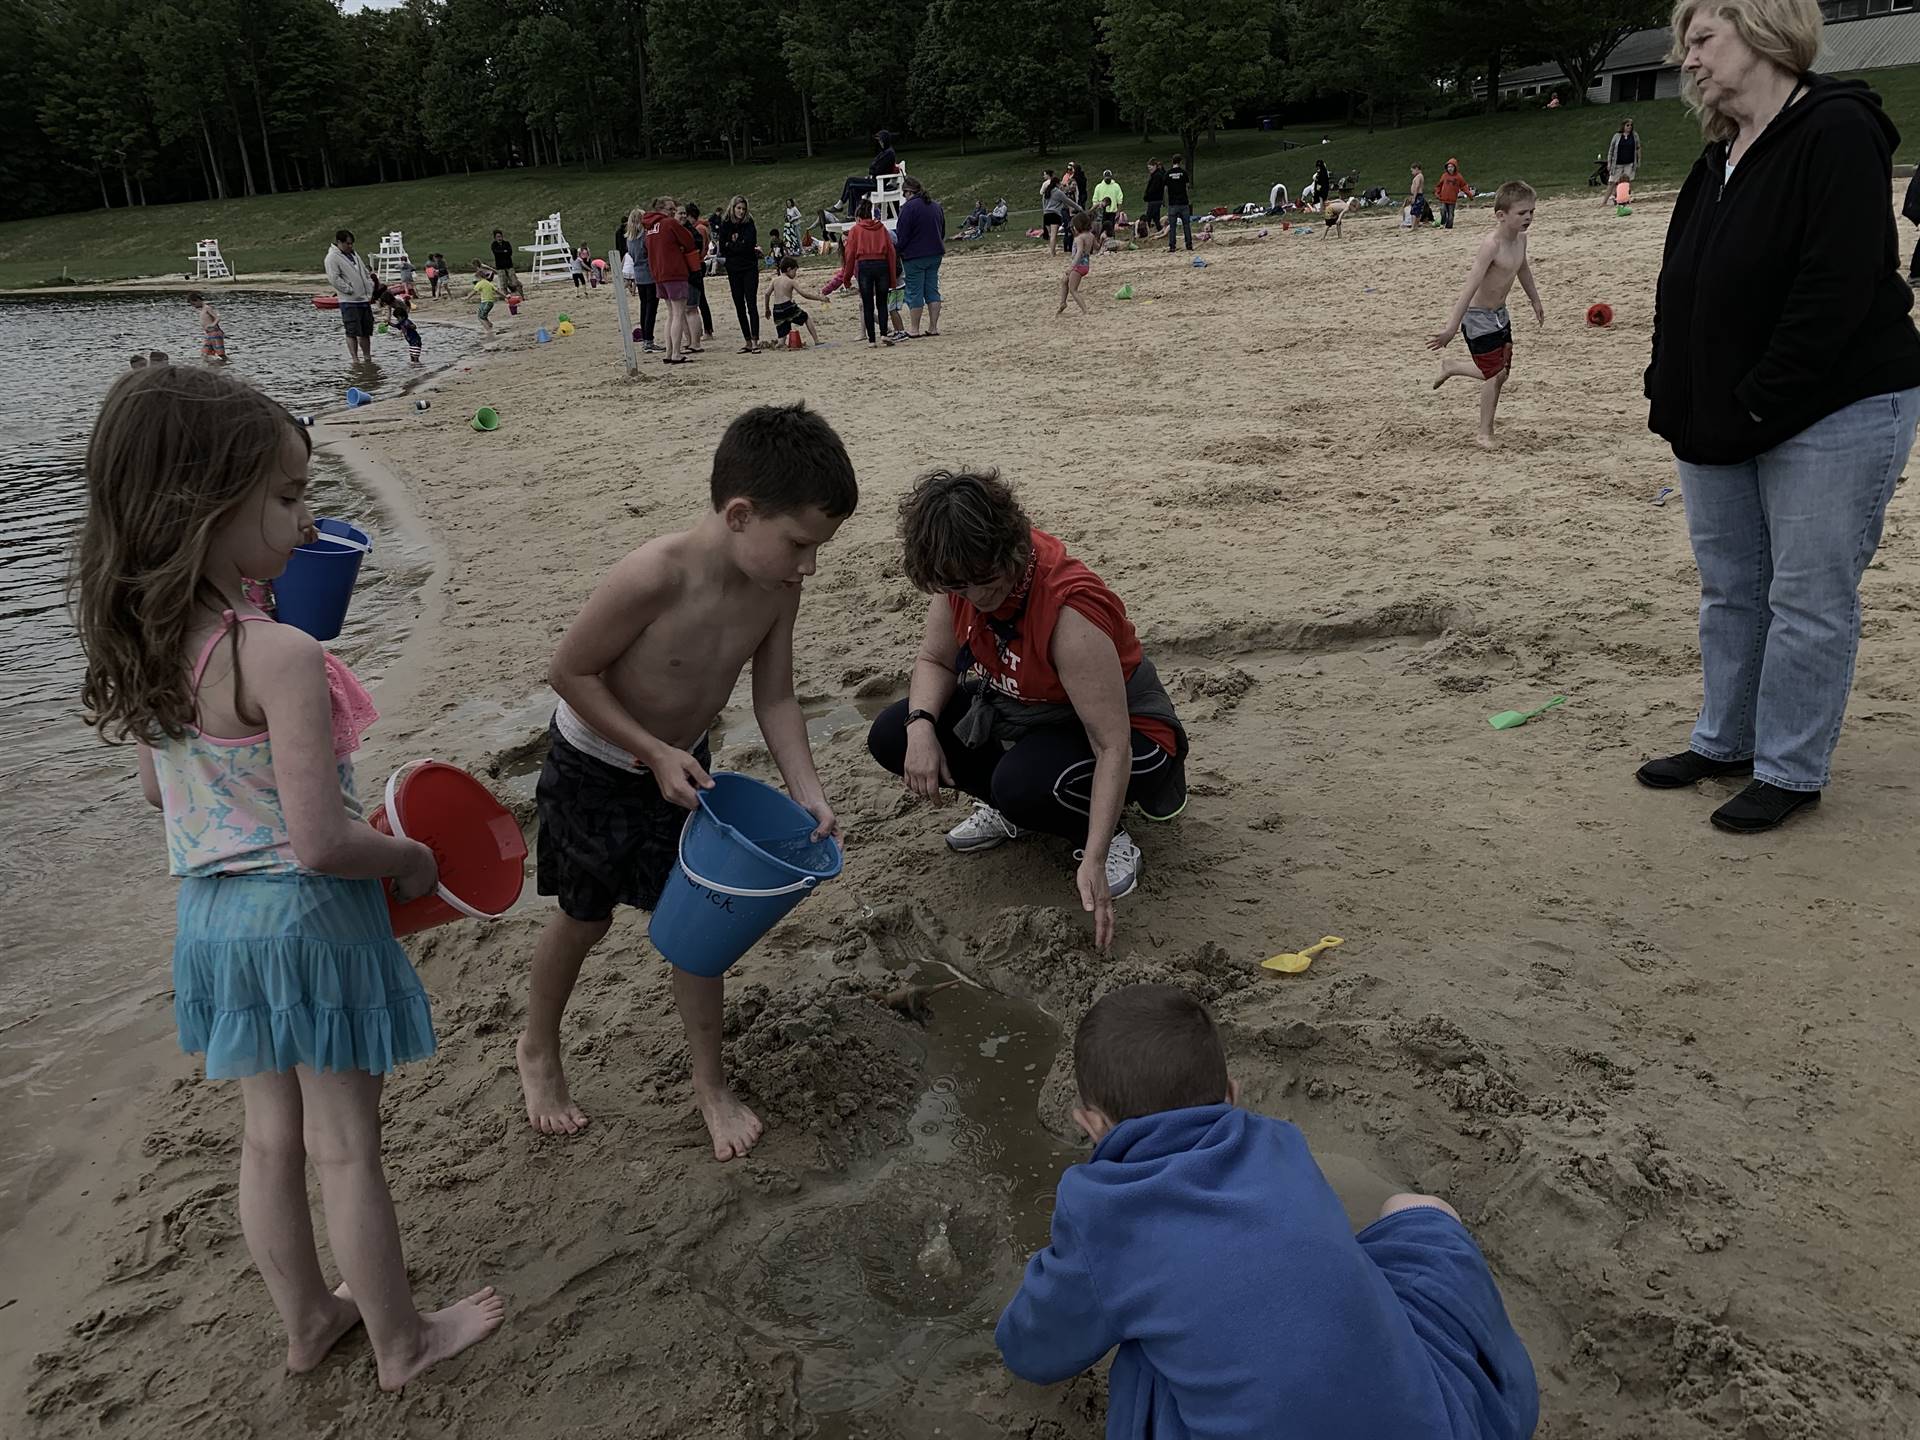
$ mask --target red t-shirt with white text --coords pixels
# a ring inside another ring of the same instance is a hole
[[[1105,633],[1115,645],[1124,679],[1129,681],[1143,660],[1143,650],[1121,599],[1085,564],[1067,555],[1062,541],[1034,527],[1031,533],[1034,561],[1033,577],[1023,606],[1017,595],[992,616],[994,620],[1013,623],[1010,635],[997,633],[983,614],[961,596],[948,595],[956,642],[970,650],[973,663],[969,673],[1011,697],[1030,703],[1071,703],[1051,658],[1051,640],[1062,609],[1072,609]],[[1169,754],[1177,754],[1177,740],[1172,728],[1160,720],[1133,715],[1131,726]]]

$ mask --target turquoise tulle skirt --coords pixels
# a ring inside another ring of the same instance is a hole
[[[427,994],[402,947],[393,938],[381,882],[291,873],[182,878],[173,964],[176,1021],[183,1051],[204,1054],[207,1078],[236,1078],[303,1065],[322,1072],[356,1070],[377,1074],[432,1054],[436,1046]]]

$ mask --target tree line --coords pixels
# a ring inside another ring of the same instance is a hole
[[[861,138],[877,129],[1045,151],[1068,133],[1117,125],[1177,137],[1191,159],[1208,130],[1276,111],[1392,123],[1450,108],[1496,104],[1502,67],[1551,58],[1568,74],[1573,104],[1619,38],[1662,19],[1667,6],[1642,0],[1244,0],[1201,7],[1162,0],[1099,0],[1087,8],[1048,0],[743,0],[720,8],[644,0],[411,0],[399,8],[344,11],[328,0],[2,0],[0,19],[11,42],[0,53],[0,217],[275,193],[478,170],[716,154],[739,160]]]

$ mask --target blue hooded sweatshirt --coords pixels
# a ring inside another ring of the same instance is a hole
[[[1055,1384],[1088,1369],[1117,1345],[1109,1376],[1108,1440],[1527,1440],[1538,1421],[1538,1392],[1530,1359],[1509,1322],[1488,1266],[1464,1226],[1433,1207],[1397,1212],[1356,1235],[1295,1126],[1224,1104],[1159,1113],[1122,1122],[1060,1180],[1050,1246],[1035,1255],[995,1334],[1007,1367],[1029,1382]]]

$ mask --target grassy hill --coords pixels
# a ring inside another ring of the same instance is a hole
[[[743,191],[764,225],[793,195],[809,213],[838,195],[842,177],[865,170],[866,152],[846,151],[730,167],[723,161],[628,163],[602,168],[528,169],[215,202],[89,212],[0,225],[0,287],[189,271],[194,241],[215,235],[235,270],[316,272],[336,228],[352,228],[370,253],[380,232],[399,227],[416,259],[439,249],[457,266],[485,253],[492,228],[505,228],[517,245],[530,241],[534,219],[559,209],[570,241],[604,253],[626,208],[663,190],[711,209]],[[1431,181],[1448,156],[1457,156],[1468,179],[1487,192],[1506,178],[1525,178],[1546,195],[1582,193],[1595,156],[1630,110],[1648,148],[1639,183],[1643,189],[1677,185],[1699,152],[1698,130],[1677,100],[1639,104],[1511,113],[1385,129],[1321,127],[1223,132],[1197,156],[1196,205],[1210,206],[1265,199],[1275,180],[1297,191],[1321,155],[1336,175],[1350,172],[1401,195],[1411,159],[1421,160]],[[910,166],[945,204],[954,227],[973,198],[1009,198],[1019,230],[1035,222],[1039,171],[1075,158],[1093,170],[1114,169],[1135,208],[1147,157],[1168,158],[1178,141],[1112,133],[1074,138],[1043,159],[1021,149],[959,151],[955,144],[904,148]],[[1920,158],[1920,66],[1866,74],[1905,136],[1899,159]]]

